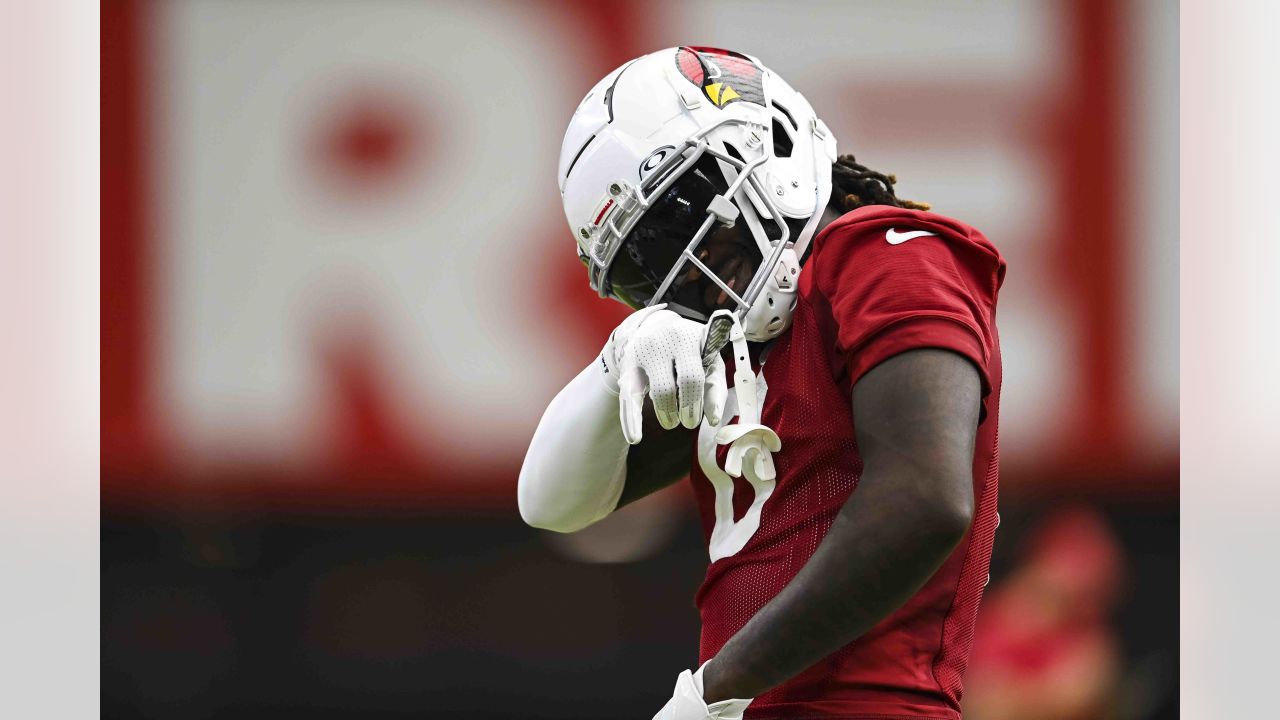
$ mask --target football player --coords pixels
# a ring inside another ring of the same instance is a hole
[[[564,208],[593,289],[636,309],[609,337],[601,354],[552,400],[534,435],[518,482],[520,512],[535,527],[570,533],[687,475],[692,479],[711,561],[696,599],[701,615],[700,667],[679,674],[673,696],[656,717],[671,720],[750,718],[959,718],[962,680],[997,523],[997,425],[1001,370],[994,306],[1006,267],[995,247],[976,229],[895,196],[895,180],[836,153],[836,140],[805,98],[755,58],[722,49],[682,46],[639,57],[606,76],[583,99],[566,132],[558,171]]]

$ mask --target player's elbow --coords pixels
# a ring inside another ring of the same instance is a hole
[[[532,528],[567,534],[579,531],[592,523],[577,521],[552,515],[526,515],[522,512],[525,522]]]
[[[518,503],[520,516],[527,525],[534,528],[564,533],[574,532],[583,528],[588,524],[583,522],[572,513],[525,492],[523,483],[518,494]]]
[[[517,495],[519,512],[524,522],[531,527],[562,533],[573,533],[586,527],[600,519],[560,497],[556,498],[554,493],[547,493],[541,485],[537,476],[527,466],[522,469],[518,483]]]
[[[969,530],[973,522],[975,511],[974,499],[969,476],[965,473],[946,478],[935,484],[935,487],[946,487],[949,491],[937,493],[927,505],[927,517],[933,535],[943,542],[953,547],[959,543]]]
[[[520,514],[525,523],[531,527],[561,533],[573,533],[585,528],[593,523],[595,519],[585,518],[575,514],[558,511],[554,508],[520,503]]]

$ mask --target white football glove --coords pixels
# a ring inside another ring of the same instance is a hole
[[[652,399],[658,421],[664,429],[674,429],[678,424],[690,429],[698,427],[704,415],[714,425],[719,425],[727,396],[725,365],[717,355],[708,367],[703,367],[702,352],[706,326],[665,309],[664,303],[637,311],[627,317],[612,333],[601,354],[607,386],[619,396],[621,426],[627,442],[634,445],[641,441],[644,398],[647,393]]]
[[[706,663],[695,672],[685,670],[678,676],[673,696],[655,716],[653,720],[740,720],[752,699],[729,699],[707,705],[702,696],[703,686],[702,677]]]

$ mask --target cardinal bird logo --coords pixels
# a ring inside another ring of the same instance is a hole
[[[679,47],[676,53],[676,64],[682,75],[694,84],[700,87],[704,95],[717,107],[722,108],[732,102],[741,101],[752,102],[764,106],[765,102],[763,93],[761,68],[744,55],[723,49],[704,47]]]

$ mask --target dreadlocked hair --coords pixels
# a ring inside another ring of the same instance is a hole
[[[894,188],[897,180],[896,175],[880,173],[858,163],[853,155],[840,155],[832,166],[833,191],[831,197],[831,204],[845,212],[869,205],[884,205],[917,210],[930,210],[931,204],[896,197]]]

